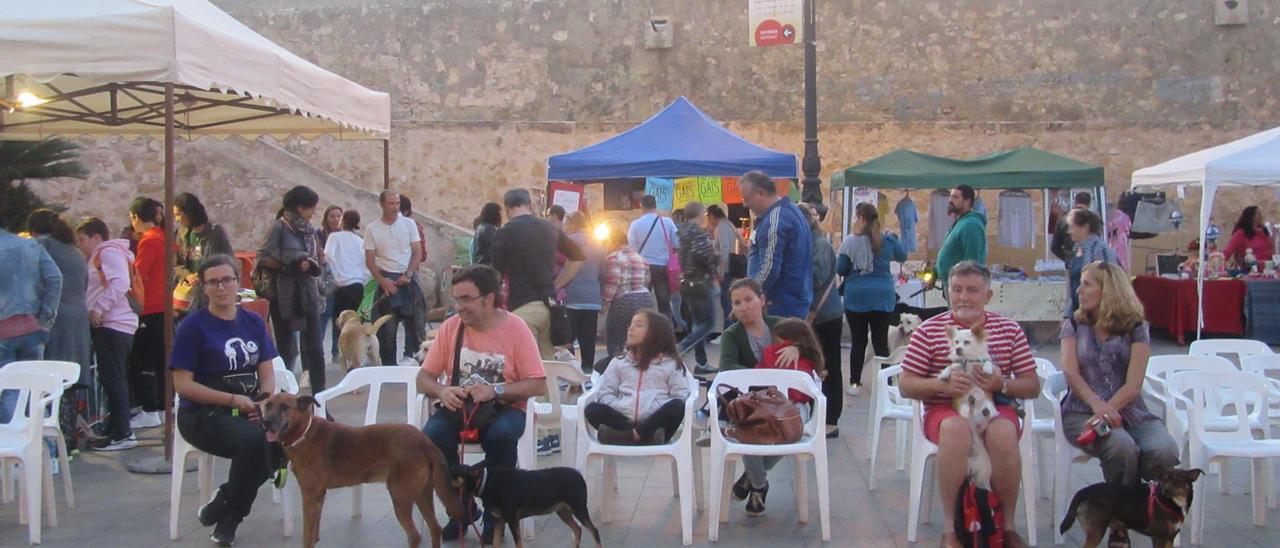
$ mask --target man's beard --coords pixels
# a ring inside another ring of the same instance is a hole
[[[952,310],[952,316],[958,319],[969,320],[981,317],[983,311],[971,306],[959,306]]]
[[[952,204],[948,204],[947,209],[947,214],[952,215],[959,216],[960,212],[958,208]]]

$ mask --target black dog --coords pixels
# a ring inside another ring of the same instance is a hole
[[[590,517],[587,504],[587,485],[581,474],[573,468],[562,467],[534,470],[511,468],[498,469],[487,467],[485,461],[470,466],[460,465],[452,470],[453,483],[467,494],[482,499],[485,512],[490,514],[494,520],[494,539],[482,539],[482,544],[502,545],[503,522],[508,526],[517,546],[524,547],[519,520],[528,517],[556,513],[574,533],[574,547],[579,547],[583,526],[590,531],[598,548],[602,547],[599,534]]]
[[[1134,486],[1099,483],[1085,487],[1075,494],[1059,530],[1064,533],[1069,530],[1078,516],[1086,535],[1083,547],[1098,546],[1108,528],[1123,531],[1132,530],[1151,537],[1155,547],[1171,547],[1191,506],[1193,497],[1193,484],[1204,472],[1200,469],[1183,470],[1175,469],[1156,469],[1157,482]]]

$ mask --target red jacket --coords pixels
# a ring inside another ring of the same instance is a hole
[[[813,376],[815,370],[813,362],[803,357],[798,358],[793,367],[781,367],[777,362],[779,353],[784,349],[792,345],[783,343],[785,344],[774,344],[765,348],[762,353],[762,361],[755,367],[762,369],[793,369]],[[799,390],[791,389],[788,392],[788,397],[792,402],[799,403],[809,403],[812,399]]]
[[[165,253],[163,228],[156,226],[143,233],[138,243],[135,261],[135,266],[142,279],[145,291],[145,300],[142,313],[145,315],[163,313],[168,304],[167,298],[169,297],[165,280]]]

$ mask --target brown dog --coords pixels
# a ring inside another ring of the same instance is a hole
[[[297,396],[286,393],[275,393],[261,403],[262,426],[266,430],[268,441],[280,441],[290,461],[301,491],[304,517],[303,546],[310,548],[318,542],[322,508],[327,489],[353,486],[366,483],[385,482],[391,497],[396,516],[406,533],[410,548],[419,546],[422,536],[413,523],[412,510],[415,503],[426,520],[434,548],[440,548],[441,528],[435,516],[433,493],[441,499],[449,516],[461,518],[463,511],[459,496],[451,486],[449,471],[442,453],[420,430],[410,424],[378,424],[360,427],[347,426],[313,416],[316,400],[308,396]]]
[[[1173,546],[1174,539],[1179,532],[1193,499],[1193,484],[1204,472],[1200,469],[1156,469],[1157,481],[1146,485],[1128,486],[1099,483],[1084,488],[1075,494],[1059,530],[1064,535],[1078,518],[1086,536],[1083,546],[1094,547],[1100,544],[1108,528],[1115,530],[1131,530],[1151,537],[1154,546],[1160,548]]]
[[[358,311],[353,310],[346,310],[339,315],[335,323],[339,328],[339,348],[340,364],[344,372],[349,372],[366,364],[380,364],[379,347],[377,332],[386,322],[394,318],[391,314],[384,315],[371,324],[366,324],[361,321]]]

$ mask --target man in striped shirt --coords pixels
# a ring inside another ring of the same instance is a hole
[[[950,311],[923,322],[912,334],[902,366],[900,389],[903,396],[924,401],[924,436],[938,446],[937,477],[946,517],[942,547],[961,547],[953,529],[954,499],[967,474],[967,459],[970,453],[972,435],[968,421],[951,407],[951,398],[965,394],[975,385],[991,393],[1019,399],[1034,399],[1041,389],[1033,357],[1024,333],[1016,322],[986,311],[985,307],[992,296],[989,270],[975,262],[962,261],[951,268],[948,284],[950,291]],[[1013,527],[1020,480],[1020,457],[1017,445],[1021,427],[1016,411],[1007,405],[997,405],[998,414],[985,431],[985,444],[990,456],[992,470],[991,487],[1000,501],[1005,527]],[[1000,374],[993,375],[954,373],[947,382],[936,378],[950,362],[946,329],[953,327],[969,329],[982,327],[988,351]],[[1016,532],[1009,528],[1006,532],[1006,546],[1017,548],[1026,545]]]

